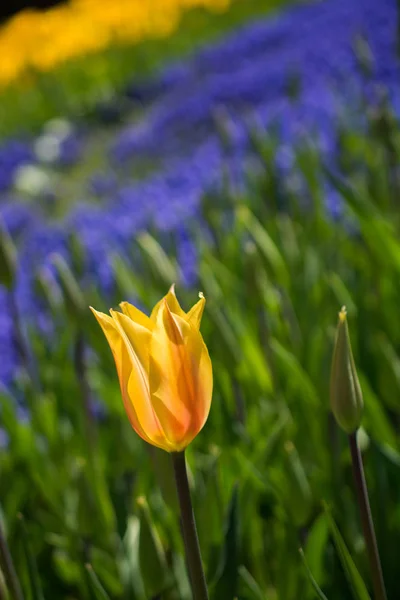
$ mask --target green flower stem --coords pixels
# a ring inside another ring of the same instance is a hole
[[[369,500],[362,459],[356,436],[356,432],[349,434],[349,441],[352,460],[353,472],[362,524],[370,566],[374,592],[375,600],[387,600],[387,598],[379,554]]]
[[[4,576],[7,588],[8,588],[12,600],[23,600],[23,596],[19,580],[15,570],[11,555],[5,538],[0,525],[0,563]]]
[[[171,453],[172,458],[181,514],[181,521],[187,562],[192,590],[194,600],[209,600],[205,576],[203,568],[195,520],[191,499],[186,467],[185,452]]]

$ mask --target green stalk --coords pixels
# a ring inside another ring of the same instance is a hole
[[[371,572],[375,600],[387,600],[385,587],[380,559],[377,543],[372,515],[369,501],[368,492],[360,450],[356,438],[356,432],[349,434],[349,440],[353,469],[353,473],[360,513],[366,546]]]
[[[23,600],[23,596],[19,580],[15,570],[11,555],[5,538],[0,525],[0,563],[4,576],[7,588],[8,588],[12,600]]]
[[[206,581],[202,563],[201,555],[196,526],[187,475],[185,455],[184,451],[171,454],[172,458],[181,514],[181,520],[187,563],[192,591],[194,600],[209,600]]]

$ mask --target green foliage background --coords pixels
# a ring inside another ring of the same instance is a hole
[[[199,536],[212,599],[295,600],[319,597],[334,600],[370,598],[370,578],[352,483],[350,457],[345,436],[338,430],[329,412],[329,375],[337,312],[346,304],[353,349],[365,398],[365,413],[360,438],[389,598],[397,598],[400,531],[400,449],[399,445],[400,343],[399,294],[400,290],[399,179],[395,167],[399,160],[400,140],[398,124],[386,106],[373,115],[362,105],[369,127],[363,136],[343,127],[341,154],[344,177],[338,178],[323,161],[310,140],[297,148],[296,157],[303,185],[280,181],[272,165],[277,143],[272,134],[252,132],[258,168],[248,170],[246,188],[239,192],[227,183],[219,195],[203,197],[203,209],[213,243],[198,235],[201,288],[207,299],[202,331],[213,361],[214,393],[210,419],[187,452]],[[8,446],[0,450],[0,487],[1,519],[26,600],[190,598],[169,455],[147,446],[132,430],[123,409],[112,357],[103,335],[85,306],[108,310],[94,286],[80,291],[84,308],[73,311],[66,295],[60,297],[42,287],[41,292],[52,311],[57,333],[54,339],[43,339],[30,327],[30,338],[38,371],[39,387],[22,371],[17,384],[18,393],[24,397],[32,413],[29,422],[19,418],[14,397],[1,393],[1,421],[10,438]],[[134,294],[149,311],[178,275],[173,244],[162,248],[150,232],[132,241],[132,257],[114,256],[117,287],[113,304]],[[343,215],[335,220],[326,214],[324,199],[326,181],[333,185],[344,203]],[[93,419],[87,406],[92,395],[106,408],[106,419]],[[177,290],[184,308],[196,301],[196,291]],[[74,272],[79,272],[79,247],[75,241],[76,261]],[[0,582],[0,599],[7,596]]]

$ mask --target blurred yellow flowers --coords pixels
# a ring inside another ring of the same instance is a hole
[[[27,72],[48,71],[63,62],[83,55],[100,51],[112,45],[127,44],[134,44],[146,39],[168,37],[178,28],[180,18],[184,11],[194,7],[202,7],[214,10],[225,10],[232,0],[71,0],[47,11],[25,10],[8,21],[0,30],[0,84],[6,84]]]
[[[173,285],[168,293],[154,308],[149,317],[128,302],[121,302],[121,312],[110,310],[111,317],[92,309],[107,339],[113,353],[119,378],[124,405],[133,428],[146,442],[170,452],[179,452],[185,449],[204,426],[210,410],[213,380],[211,363],[207,348],[199,330],[205,303],[203,295],[187,314],[180,308]]]

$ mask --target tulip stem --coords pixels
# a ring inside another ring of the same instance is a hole
[[[361,453],[357,441],[356,432],[349,434],[349,440],[353,469],[353,473],[360,513],[371,573],[375,597],[375,600],[387,600],[385,587],[380,559],[372,515],[369,500]]]
[[[187,475],[185,454],[184,451],[171,454],[172,458],[181,514],[181,521],[187,562],[192,590],[194,600],[209,600],[206,581],[202,563],[201,555],[194,514]]]

